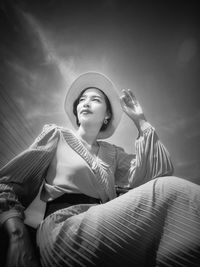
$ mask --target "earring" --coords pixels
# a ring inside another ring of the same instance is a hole
[[[108,123],[108,119],[106,117],[104,120],[104,124],[107,125]]]

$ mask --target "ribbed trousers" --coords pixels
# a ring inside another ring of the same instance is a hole
[[[155,179],[143,185],[131,190],[127,193],[115,199],[104,204],[90,205],[77,205],[57,211],[46,218],[41,224],[37,231],[37,243],[40,251],[41,263],[43,267],[52,266],[82,266],[86,267],[95,266],[121,266],[125,267],[130,266],[167,266],[200,266],[200,186],[183,179],[172,176]]]

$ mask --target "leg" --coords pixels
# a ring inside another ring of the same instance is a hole
[[[197,266],[200,260],[200,218],[199,214],[200,206],[200,187],[183,179],[172,177],[166,177],[153,180],[105,204],[89,207],[79,205],[56,212],[45,219],[38,232],[38,240],[43,266],[111,266],[115,264],[119,266],[162,266]]]

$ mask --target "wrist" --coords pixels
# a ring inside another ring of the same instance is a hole
[[[147,127],[148,124],[149,126],[149,124],[145,118],[143,118],[139,119],[136,123],[135,121],[135,124],[137,128],[139,133],[142,134],[143,132]]]

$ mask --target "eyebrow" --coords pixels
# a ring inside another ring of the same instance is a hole
[[[90,97],[97,98],[103,99],[104,98],[100,95],[93,95]],[[84,93],[80,98],[88,96],[87,95],[87,93]]]

